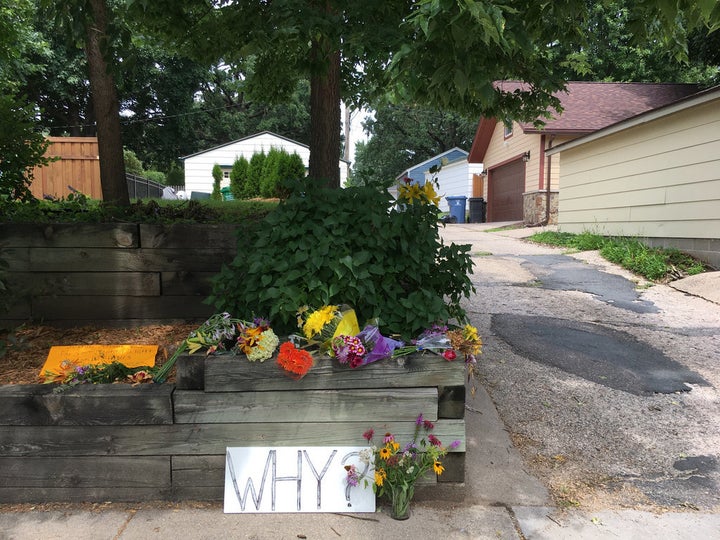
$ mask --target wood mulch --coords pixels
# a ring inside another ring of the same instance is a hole
[[[190,332],[198,328],[199,323],[171,325],[151,325],[129,328],[107,328],[92,326],[69,328],[58,328],[40,325],[24,325],[11,331],[0,330],[0,385],[13,384],[35,384],[41,382],[40,371],[52,346],[63,345],[108,345],[127,344],[158,345],[158,352],[156,358],[156,365],[160,365],[171,355]]]

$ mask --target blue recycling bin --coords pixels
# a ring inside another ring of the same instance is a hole
[[[449,205],[450,216],[453,218],[455,223],[465,223],[466,208],[466,204],[467,196],[447,196],[446,199]]]

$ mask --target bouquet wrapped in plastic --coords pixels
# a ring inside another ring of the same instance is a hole
[[[354,369],[381,360],[391,358],[396,349],[402,347],[405,343],[383,336],[376,325],[369,325],[356,335],[338,335],[333,338],[331,343],[332,355],[336,357],[340,363]]]
[[[348,306],[327,305],[312,311],[305,306],[298,311],[298,325],[302,330],[304,337],[310,345],[318,345],[323,352],[330,349],[334,337],[341,335],[353,336],[359,333],[359,327],[355,310]]]

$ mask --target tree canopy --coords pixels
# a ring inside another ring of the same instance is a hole
[[[168,102],[163,103],[161,92],[146,93],[148,107],[171,108],[168,100],[177,101],[175,90],[184,97],[169,116],[181,119],[195,105],[185,94],[192,81],[180,81],[183,70],[194,80],[193,61],[201,66],[227,66],[227,74],[241,74],[212,88],[242,83],[236,102],[287,101],[302,80],[309,80],[310,124],[308,138],[311,149],[310,174],[334,186],[339,184],[340,130],[340,99],[357,105],[372,103],[380,95],[390,95],[395,104],[424,105],[462,112],[472,117],[486,115],[532,121],[558,102],[551,95],[562,88],[572,70],[590,69],[600,76],[599,66],[593,66],[588,28],[593,24],[597,2],[582,0],[539,2],[532,0],[366,0],[360,3],[337,0],[279,0],[256,2],[229,0],[17,0],[0,15],[0,29],[7,29],[11,37],[0,37],[11,48],[5,59],[23,58],[43,40],[27,39],[26,26],[15,26],[14,15],[39,3],[63,16],[62,32],[73,43],[83,43],[90,66],[89,77],[102,153],[121,144],[119,123],[110,122],[118,114],[123,96],[116,100],[111,88],[123,89],[130,83],[122,78],[143,55],[134,55],[131,47],[144,37],[151,51],[143,72],[164,88]],[[688,57],[688,35],[702,44],[702,37],[720,26],[720,4],[710,0],[627,0],[622,3],[625,33],[636,45],[661,43],[675,58]],[[529,82],[526,91],[507,92],[495,87],[492,82],[506,78]],[[150,123],[136,117],[133,140],[149,137]],[[60,78],[79,82],[70,55],[66,73]],[[112,168],[121,167],[122,148],[106,154],[113,159]],[[124,180],[116,174],[108,182],[117,184],[111,193],[118,194]],[[157,46],[168,53],[161,62],[154,62]],[[603,7],[619,3],[606,0]],[[79,102],[85,89],[78,88]]]
[[[565,86],[568,62],[578,65],[583,62],[572,49],[566,54],[553,45],[560,43],[586,43],[585,28],[594,14],[594,2],[575,0],[556,2],[517,1],[391,0],[367,0],[359,3],[336,0],[275,0],[271,2],[251,2],[222,0],[132,0],[148,22],[177,45],[207,58],[221,58],[230,63],[254,57],[254,75],[247,80],[250,90],[281,99],[299,78],[306,77],[311,80],[311,152],[310,175],[338,182],[340,112],[337,104],[340,99],[357,104],[369,103],[380,94],[390,93],[398,103],[430,104],[476,116],[483,114],[534,121],[550,107],[559,105],[552,94]],[[676,57],[687,56],[687,34],[695,28],[716,29],[720,21],[720,8],[716,2],[696,2],[692,0],[627,0],[627,28],[638,43],[660,41]],[[504,92],[493,85],[494,80],[515,79],[531,83],[525,92]]]
[[[351,183],[355,185],[382,184],[389,185],[399,173],[409,167],[455,147],[469,151],[477,126],[477,118],[469,119],[457,114],[423,107],[384,104],[376,107],[374,116],[367,118],[363,124],[365,131],[370,137],[368,141],[357,145]]]

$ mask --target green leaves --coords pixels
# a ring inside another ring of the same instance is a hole
[[[242,238],[238,257],[215,279],[212,300],[217,309],[237,313],[271,316],[274,327],[286,333],[295,329],[295,312],[301,305],[348,304],[355,308],[361,323],[377,317],[386,331],[407,336],[416,335],[434,322],[465,317],[459,301],[473,290],[467,273],[473,271],[468,246],[444,246],[439,238],[436,207],[418,204],[402,212],[392,209],[389,193],[371,188],[328,189],[315,187],[309,182],[268,216],[254,240]]]

